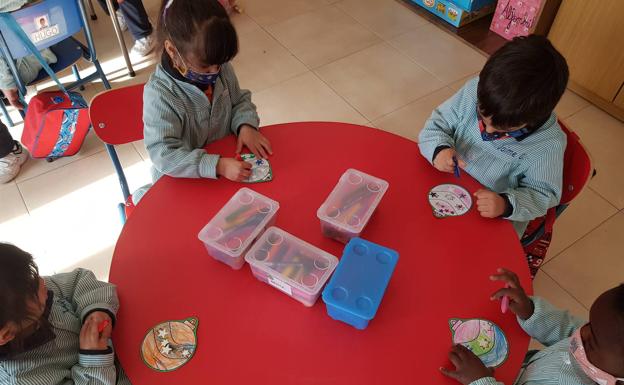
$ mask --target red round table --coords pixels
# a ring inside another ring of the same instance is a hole
[[[519,327],[513,314],[501,314],[499,302],[490,302],[489,295],[502,285],[487,279],[500,266],[517,271],[525,288],[531,287],[527,264],[510,222],[481,218],[473,207],[465,216],[443,219],[434,218],[426,196],[431,187],[444,183],[459,183],[472,193],[481,186],[464,172],[460,179],[437,171],[420,155],[417,144],[389,133],[357,125],[315,122],[276,125],[262,129],[273,145],[273,182],[249,185],[220,180],[160,178],[129,218],[116,245],[109,280],[117,285],[121,306],[114,336],[116,352],[133,385],[181,384],[280,384],[359,384],[453,384],[438,372],[440,365],[450,365],[446,357],[451,344],[448,318],[487,318],[503,328],[510,343],[510,358],[495,372],[498,379],[510,384],[517,375],[530,339]],[[363,332],[329,317],[321,298],[311,309],[253,277],[247,265],[238,272],[210,257],[196,234],[240,187],[247,186],[281,203],[276,225],[340,258],[344,245],[322,236],[316,212],[346,168],[354,168],[387,180],[390,187],[361,237],[399,251],[400,258],[376,317]],[[193,316],[199,319],[197,351],[190,363],[173,372],[161,373],[149,369],[140,359],[140,346],[146,331],[161,321],[183,319]],[[236,139],[229,137],[207,146],[209,152],[233,156]]]

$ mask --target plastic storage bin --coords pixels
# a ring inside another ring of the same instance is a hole
[[[398,252],[355,237],[346,246],[342,257],[334,274],[321,295],[326,305],[328,315],[332,318],[351,325],[358,329],[365,329],[368,325],[369,321],[374,318],[399,257]]]
[[[271,285],[307,306],[313,306],[320,295],[321,290],[338,264],[338,258],[276,227],[270,227],[252,247],[245,257],[255,277],[260,280]]]
[[[360,236],[360,235],[388,188],[388,183],[383,180],[353,169],[348,169],[341,177],[338,183],[325,201],[317,211],[317,215],[321,223],[321,229],[324,235],[346,244],[351,238]]]
[[[243,188],[238,191],[198,234],[198,238],[203,242],[210,255],[214,258],[230,266],[234,269],[239,269],[245,264],[244,255],[253,241],[269,226],[274,224],[279,207],[279,203],[248,188]]]

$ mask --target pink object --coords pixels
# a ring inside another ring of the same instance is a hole
[[[98,332],[101,333],[103,332],[105,328],[109,325],[109,321],[108,320],[104,320],[98,324]]]
[[[506,313],[509,307],[509,298],[508,296],[504,296],[501,301],[501,311],[504,315]],[[505,288],[509,288],[510,287],[507,283],[505,286]]]
[[[528,35],[532,32],[541,12],[543,0],[499,0],[491,23],[490,30],[509,40],[515,37]]]

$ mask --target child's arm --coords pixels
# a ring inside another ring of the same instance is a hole
[[[545,300],[539,297],[531,297],[535,308],[533,315],[529,318],[525,320],[518,317],[518,321],[520,325],[530,336],[546,346],[550,346],[562,340],[571,336],[574,331],[586,323],[586,322],[571,315],[568,311],[564,311],[557,309]]]
[[[88,270],[80,268],[68,273],[58,274],[47,278],[46,283],[50,289],[56,288],[55,292],[67,301],[72,304],[76,315],[84,322],[88,315],[96,311],[101,311],[108,314],[114,323],[119,304],[117,296],[116,287],[112,284],[106,282],[98,281],[92,272]]]
[[[248,125],[254,128],[258,129],[259,125],[259,119],[255,105],[251,102],[251,92],[248,90],[240,88],[236,75],[230,63],[226,63],[222,67],[221,71],[227,82],[230,95],[230,99],[232,104],[232,115],[230,128],[231,132],[238,136],[239,130],[243,125]]]
[[[66,301],[71,304],[77,317],[84,323],[80,335],[80,350],[78,356],[78,363],[72,367],[72,379],[76,385],[89,384],[114,385],[116,380],[116,369],[114,363],[114,352],[108,345],[108,340],[112,331],[112,325],[108,324],[100,334],[98,327],[97,318],[107,317],[101,313],[107,314],[114,323],[119,305],[115,286],[109,283],[98,281],[91,271],[83,269],[77,269],[71,272],[59,274],[47,278],[46,282],[49,288]]]
[[[217,165],[221,156],[213,154],[207,154],[204,149],[186,149],[181,138],[183,134],[183,122],[174,107],[168,103],[163,103],[162,89],[148,84],[145,88],[144,93],[143,119],[144,123],[144,141],[151,160],[155,168],[162,173],[173,177],[194,178],[217,178]]]
[[[467,108],[476,108],[476,85],[479,79],[474,79],[469,82],[453,96],[435,109],[430,117],[425,123],[423,130],[420,132],[418,144],[422,155],[433,164],[434,157],[441,148],[452,148],[455,146],[454,133],[458,127],[461,113]]]
[[[564,136],[563,140],[545,146],[543,153],[526,172],[524,177],[520,180],[519,187],[514,189],[509,189],[501,193],[507,197],[512,209],[512,214],[505,219],[523,222],[545,215],[548,209],[555,206],[559,203],[562,192],[563,164],[564,151],[566,143]]]
[[[497,274],[493,275],[489,278],[494,281],[500,281],[506,284],[506,287],[499,290],[494,293],[491,298],[501,300],[506,296],[509,300],[509,307],[516,316],[520,325],[530,336],[546,346],[550,346],[572,335],[573,331],[582,326],[585,322],[572,316],[566,311],[562,311],[555,308],[542,298],[536,297],[528,297],[520,283],[518,276],[514,273],[505,269],[498,269]]]

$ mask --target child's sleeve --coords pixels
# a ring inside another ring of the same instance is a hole
[[[232,115],[230,128],[231,132],[237,135],[241,125],[246,124],[259,129],[259,117],[257,113],[256,107],[251,100],[251,92],[245,89],[241,89],[239,85],[238,80],[231,64],[227,63],[222,66],[223,73],[227,80],[232,106]]]
[[[47,284],[50,289],[53,285],[56,291],[60,296],[73,305],[76,315],[83,321],[88,315],[94,311],[102,311],[108,313],[114,323],[119,304],[117,296],[116,287],[112,284],[97,280],[93,273],[88,270],[79,268],[71,272],[58,274],[48,278]]]
[[[477,380],[470,383],[469,385],[504,385],[504,383],[500,382],[499,382],[493,377],[484,377],[482,378]]]
[[[557,309],[545,300],[539,297],[531,297],[535,308],[533,315],[526,320],[518,318],[518,322],[525,332],[545,346],[550,346],[572,335],[574,331],[586,323],[586,322],[571,315],[568,311],[564,311]]]
[[[116,383],[117,372],[114,361],[114,354],[111,349],[108,353],[102,354],[87,354],[79,353],[79,363],[71,368],[72,378],[75,385],[115,385]]]
[[[476,90],[476,85],[479,79],[472,79],[461,89],[453,96],[435,109],[430,117],[425,123],[424,127],[420,133],[418,143],[421,153],[429,162],[433,163],[433,158],[437,153],[436,149],[443,147],[455,147],[454,134],[459,125],[461,112],[467,102],[476,109],[476,102],[470,103],[468,99],[476,99],[476,92],[474,97],[470,97],[471,92],[467,91],[472,89]]]
[[[506,196],[513,210],[511,215],[505,218],[510,220],[524,222],[545,215],[548,209],[557,205],[560,201],[562,192],[563,164],[564,152],[566,143],[564,135],[563,139],[552,143],[544,148],[544,152],[533,163],[520,181],[518,188],[505,190],[501,193]]]
[[[171,104],[164,102],[163,90],[156,85],[146,85],[144,92],[143,120],[144,124],[144,142],[154,167],[160,172],[173,177],[192,178],[217,178],[216,167],[221,156],[214,154],[207,154],[204,149],[185,149],[182,138],[183,130],[183,122]]]

